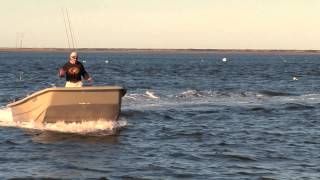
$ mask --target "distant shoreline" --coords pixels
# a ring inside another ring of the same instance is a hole
[[[251,54],[258,54],[256,53],[263,54],[316,54],[320,54],[320,50],[279,50],[273,49],[275,50],[251,49],[145,49],[125,48],[78,48],[77,51],[82,52],[89,52],[87,53],[94,52],[164,52],[171,53],[169,52],[180,53],[206,53],[229,54],[236,54],[240,53]],[[64,48],[0,48],[0,52],[68,52],[72,51],[72,49]]]

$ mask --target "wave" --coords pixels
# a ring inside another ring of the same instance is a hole
[[[198,97],[209,96],[211,95],[208,93],[203,92],[205,91],[192,90],[188,90],[186,91],[181,93],[175,96],[178,98],[194,97]]]
[[[121,118],[117,121],[113,121],[97,120],[91,121],[89,120],[81,122],[66,123],[63,119],[54,123],[47,123],[41,124],[37,123],[32,120],[20,122],[13,121],[11,110],[10,108],[4,108],[0,110],[0,126],[7,127],[16,127],[26,129],[31,129],[43,131],[51,131],[65,133],[72,133],[86,135],[94,135],[101,136],[114,134],[118,130],[122,128],[127,126],[127,121],[125,118]]]
[[[270,91],[268,90],[263,90],[258,92],[260,93],[260,94],[268,96],[292,96],[295,95],[290,93],[284,92]]]
[[[274,110],[272,108],[260,107],[254,107],[252,108],[251,108],[247,111],[260,112],[266,113],[270,113]]]
[[[301,110],[314,109],[315,107],[315,106],[303,104],[293,103],[289,103],[285,104],[285,109],[288,110]]]
[[[234,159],[232,160],[239,161],[250,161],[254,162],[257,161],[256,157],[249,155],[242,154],[232,153],[223,153],[222,155],[226,157],[227,158]]]
[[[289,93],[272,91],[221,91],[199,90],[192,89],[174,93],[158,92],[153,93],[160,98],[154,99],[149,97],[144,93],[128,94],[126,98],[124,98],[122,107],[124,116],[129,119],[133,117],[136,118],[143,118],[148,117],[156,112],[163,112],[172,109],[186,112],[191,111],[203,112],[212,111],[228,110],[237,111],[244,113],[256,113],[262,115],[267,115],[270,113],[283,113],[283,111],[299,111],[316,109],[320,108],[320,94],[307,94],[297,95],[293,93]]]
[[[63,121],[59,121],[55,123],[51,123],[43,124],[43,126],[39,129],[42,130],[51,131],[67,133],[86,134],[89,135],[102,135],[100,136],[106,135],[110,135],[114,134],[117,130],[123,127],[127,126],[127,121],[123,119],[121,121],[121,119],[118,121],[107,121],[103,120],[93,121],[86,121],[78,123],[72,122],[74,123],[67,123]]]
[[[145,99],[159,99],[161,98],[157,95],[155,95],[155,92],[149,91],[144,91],[146,92],[142,94],[136,93],[130,94],[126,94],[124,97],[125,100],[135,100],[144,98]]]
[[[128,101],[133,100],[140,100],[144,99],[145,100],[149,99],[150,100],[155,99],[155,100],[172,98],[179,99],[202,98],[206,98],[210,97],[215,98],[243,98],[247,97],[256,98],[268,97],[279,96],[297,96],[294,94],[285,92],[269,91],[265,90],[256,92],[248,91],[222,91],[200,90],[196,90],[190,89],[177,94],[169,94],[161,96],[157,95],[157,93],[148,90],[143,93],[136,93],[128,94],[123,98]]]
[[[153,93],[155,92],[147,91],[145,93],[147,97],[154,99],[159,99],[159,96],[157,96]]]
[[[4,107],[0,109],[0,125],[10,126],[13,121],[12,117],[12,113],[10,108],[6,108]]]
[[[248,91],[234,91],[236,92],[230,91],[206,91],[192,90],[188,90],[186,91],[181,93],[175,96],[179,98],[196,97],[210,97],[223,98],[228,97],[232,98],[237,97],[253,97],[257,98],[267,96],[267,97],[278,96],[294,96],[295,94],[285,92],[281,92],[264,90],[256,92]]]
[[[253,106],[252,111],[268,111],[273,109],[272,106],[278,106],[282,107],[286,104],[289,103],[306,104],[306,106],[312,106],[320,103],[320,94],[310,94],[298,95],[294,93],[277,91],[268,91],[264,90],[260,91],[224,91],[202,90],[189,89],[181,92],[173,93],[162,92],[160,93],[152,91],[146,91],[142,93],[136,93],[128,94],[123,98],[123,102],[124,108],[133,109],[142,109],[146,107],[176,106],[182,105],[195,104],[207,104],[233,106]],[[264,106],[268,106],[267,110]]]

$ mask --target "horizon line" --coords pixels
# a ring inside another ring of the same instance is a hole
[[[22,51],[20,52],[27,51],[49,51],[47,52],[54,51],[58,51],[56,52],[63,51],[74,51],[72,50],[81,51],[184,51],[213,52],[271,52],[286,52],[307,53],[320,53],[320,50],[314,49],[240,49],[242,48],[237,49],[233,48],[228,49],[206,48],[59,48],[53,47],[43,48],[33,47],[31,48],[27,47],[23,48],[7,47],[0,47],[0,52],[7,51],[15,51],[17,52]]]

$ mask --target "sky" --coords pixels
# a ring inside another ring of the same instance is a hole
[[[277,49],[320,50],[320,0],[0,0],[0,47],[56,48],[66,48],[73,45],[69,34],[69,45],[64,21],[68,22],[65,11],[67,9],[76,48],[130,48],[199,49]]]

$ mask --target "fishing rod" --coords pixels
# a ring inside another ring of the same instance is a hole
[[[74,32],[73,32],[71,23],[68,10],[67,8],[63,9],[62,7],[62,13],[64,21],[65,29],[66,34],[68,42],[68,46],[69,50],[71,48],[75,50],[77,49],[77,44],[76,44]],[[71,44],[70,42],[71,40]],[[71,46],[72,44],[72,48]]]
[[[73,48],[74,49],[76,49],[75,44],[74,37],[71,25],[68,11],[66,8],[67,21],[68,20],[70,34],[72,42]]]
[[[64,10],[62,7],[61,11],[62,9],[62,13],[65,27],[65,32],[67,37],[68,47],[70,50],[70,40],[68,31],[67,26],[65,18],[66,19],[65,17]]]

